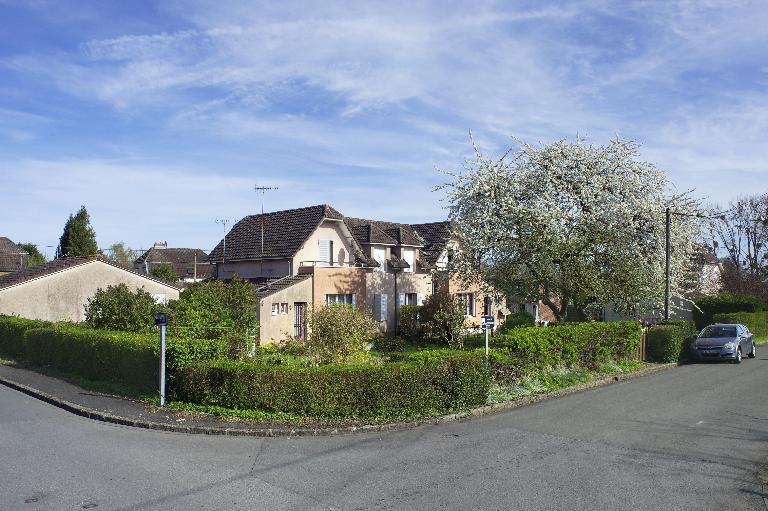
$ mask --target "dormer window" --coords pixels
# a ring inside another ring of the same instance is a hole
[[[386,248],[382,246],[373,246],[372,251],[372,257],[379,265],[376,269],[376,271],[381,272],[386,272]]]
[[[402,259],[410,266],[402,271],[406,272],[413,272],[415,267],[415,249],[411,248],[403,247],[402,250]]]

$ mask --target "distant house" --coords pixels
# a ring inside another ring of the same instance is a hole
[[[94,256],[56,259],[43,265],[27,268],[0,276],[0,314],[51,321],[68,321],[79,322],[84,320],[84,307],[99,288],[105,289],[109,286],[125,284],[132,290],[143,289],[153,295],[157,302],[165,302],[178,299],[179,288],[123,267],[106,259]]]
[[[212,272],[207,253],[201,249],[185,248],[168,248],[166,243],[155,243],[153,247],[142,254],[134,263],[134,269],[145,274],[150,274],[153,268],[159,265],[166,264],[170,265],[182,282],[194,282],[206,279],[211,277]]]
[[[0,237],[0,275],[11,272],[17,271],[27,267],[29,254],[7,237]]]

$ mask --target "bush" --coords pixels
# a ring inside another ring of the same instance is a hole
[[[7,356],[17,360],[23,359],[25,351],[24,335],[27,330],[51,326],[48,322],[17,317],[0,315],[0,355]]]
[[[705,296],[696,301],[696,305],[700,310],[694,307],[694,319],[696,326],[699,330],[714,322],[714,316],[718,314],[742,312],[756,312],[765,310],[766,304],[757,297],[726,294],[712,296]]]
[[[512,329],[522,327],[533,327],[535,319],[531,314],[524,310],[521,310],[516,313],[507,317],[503,323],[499,328],[497,332],[502,334],[507,332]]]
[[[425,301],[420,311],[421,326],[423,339],[427,342],[446,345],[452,348],[460,348],[464,345],[462,336],[465,317],[465,309],[456,297],[451,295],[444,289],[429,296]]]
[[[501,382],[515,380],[525,375],[556,367],[583,368],[593,370],[604,363],[635,358],[641,338],[641,328],[636,322],[618,322],[614,323],[596,323],[566,324],[553,328],[516,328],[491,338],[490,356],[492,375],[495,380]]]
[[[306,343],[307,349],[321,364],[338,363],[347,363],[355,361],[361,361],[366,358],[372,338],[378,334],[378,329],[373,319],[359,309],[341,304],[331,304],[318,307],[310,311],[308,315],[309,334]]]
[[[152,330],[154,323],[154,314],[162,308],[155,301],[151,294],[141,289],[132,292],[125,284],[119,284],[115,286],[110,286],[105,289],[98,289],[94,296],[89,299],[85,307],[85,321],[90,327],[100,329],[131,332],[147,332]]]
[[[156,278],[172,284],[176,284],[180,279],[179,275],[178,275],[170,264],[164,262],[153,267],[150,271],[150,275]]]
[[[666,321],[657,324],[650,329],[648,333],[647,346],[647,357],[650,361],[659,362],[683,362],[690,359],[691,343],[697,332],[695,325],[692,321]]]
[[[420,316],[420,311],[421,307],[417,305],[402,305],[399,310],[399,322],[400,334],[405,339],[411,342],[415,342],[419,340],[421,336],[421,330],[419,322]]]
[[[753,334],[756,340],[768,340],[768,311],[760,311],[751,313],[745,312],[716,314],[713,319],[715,323],[733,323],[742,324],[748,327]]]
[[[439,413],[484,404],[489,390],[489,379],[482,357],[469,353],[455,353],[420,363],[406,362],[377,365],[335,365],[306,368],[280,367],[271,368],[244,362],[218,361],[204,362],[188,366],[180,371],[177,383],[178,396],[183,400],[196,403],[242,409],[254,409],[295,414],[312,417],[339,418],[387,418]]]

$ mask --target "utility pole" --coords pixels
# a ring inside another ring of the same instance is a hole
[[[665,252],[666,256],[665,273],[665,298],[664,319],[669,321],[670,301],[670,288],[671,266],[670,255],[671,257],[671,217],[672,215],[671,210],[668,206],[666,209],[666,241]]]

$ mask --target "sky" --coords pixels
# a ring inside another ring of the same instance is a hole
[[[736,197],[768,190],[768,2],[735,0],[581,1],[293,2],[210,0],[173,1],[0,0],[0,236],[35,244],[51,256],[69,214],[86,205],[101,248],[121,240],[137,250],[165,240],[169,246],[212,249],[224,233],[217,217],[235,221],[260,211],[262,198],[254,185],[278,187],[263,196],[266,211],[328,203],[348,216],[414,223],[445,219],[441,193],[432,190],[449,178],[437,170],[454,171],[471,155],[470,130],[485,155],[501,155],[518,140],[538,144],[581,136],[597,146],[616,136],[641,143],[641,157],[665,170],[678,191],[691,190],[705,202],[724,204]]]

